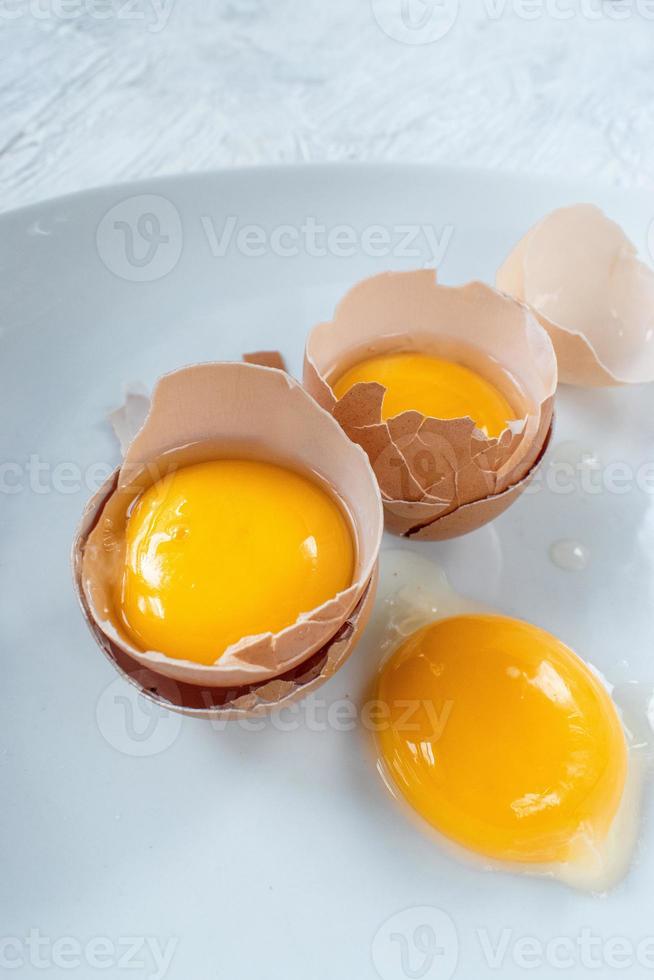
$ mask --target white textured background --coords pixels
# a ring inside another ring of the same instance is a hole
[[[484,0],[480,2],[448,0],[0,0],[0,208],[5,209],[89,186],[164,173],[264,162],[327,160],[416,160],[462,164],[549,175],[592,176],[622,185],[654,185],[654,2],[650,0]],[[444,36],[428,44],[430,33],[442,33],[455,14],[456,18]]]

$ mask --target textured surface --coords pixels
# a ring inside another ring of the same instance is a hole
[[[0,208],[5,209],[86,187],[157,174],[266,162],[349,159],[446,162],[549,175],[594,176],[623,186],[654,184],[652,57],[654,53],[654,4],[641,0],[529,0],[486,0],[459,10],[456,0],[129,0],[0,0]]]

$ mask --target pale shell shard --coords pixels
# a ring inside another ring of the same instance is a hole
[[[264,682],[293,670],[317,652],[327,647],[352,616],[373,581],[383,529],[383,516],[377,484],[364,453],[347,439],[333,418],[321,410],[299,384],[281,370],[249,364],[219,363],[198,365],[164,376],[154,390],[149,416],[128,449],[122,467],[88,504],[73,547],[74,578],[85,615],[104,650],[120,651],[131,662],[176,682],[205,688],[239,688]],[[215,456],[222,450],[298,466],[330,485],[348,511],[356,538],[357,564],[353,585],[279,633],[247,637],[218,654],[215,663],[207,666],[136,648],[118,623],[113,604],[113,545],[125,527],[129,507],[144,487],[165,473],[166,456],[174,450],[176,466]]]
[[[150,407],[150,399],[147,391],[141,383],[136,382],[125,385],[125,396],[123,404],[109,414],[108,420],[120,445],[121,451],[124,454],[134,437],[145,421]]]
[[[437,286],[433,270],[404,273],[387,273],[362,281],[349,291],[339,305],[332,321],[317,325],[308,337],[305,354],[304,382],[307,389],[325,409],[332,412],[351,439],[366,450],[381,488],[388,531],[434,539],[468,532],[496,516],[520,493],[541,457],[550,433],[557,380],[556,358],[548,335],[523,305],[477,281],[462,287]],[[497,439],[488,437],[470,418],[434,419],[411,410],[388,420],[382,420],[383,384],[359,383],[337,400],[328,381],[358,358],[393,349],[424,349],[426,344],[456,359],[464,348],[470,365],[487,374],[489,367],[509,378],[522,395],[521,417],[511,421]]]
[[[654,381],[654,271],[638,259],[636,248],[619,226],[594,205],[579,204],[554,210],[527,232],[499,269],[495,282],[499,289],[528,305],[551,336],[558,357],[560,381],[591,387]]]

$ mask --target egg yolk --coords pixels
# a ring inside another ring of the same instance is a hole
[[[389,722],[379,726],[378,741],[385,769],[411,806],[440,832],[472,852],[512,862],[560,862],[574,859],[575,842],[604,839],[618,808],[626,779],[627,751],[623,730],[614,705],[600,681],[570,649],[546,632],[531,625],[502,616],[466,615],[438,621],[412,634],[381,668],[377,693]]]
[[[315,482],[285,468],[265,462],[227,459],[184,467],[158,481],[139,498],[127,522],[124,568],[115,601],[127,632],[139,647],[204,664],[213,663],[229,646],[246,636],[281,630],[351,585],[355,560],[353,540],[347,520],[334,499]]]
[[[477,373],[460,364],[426,354],[404,352],[376,356],[354,365],[332,384],[333,393],[340,399],[356,384],[362,382],[376,382],[386,387],[382,408],[382,419],[389,419],[405,411],[414,410],[428,417],[447,419],[469,417],[491,437],[499,435],[506,427],[507,421],[515,418],[515,412],[500,391]]]

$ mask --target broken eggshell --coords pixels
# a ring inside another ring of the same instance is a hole
[[[157,383],[147,419],[127,450],[122,466],[88,504],[73,547],[74,579],[84,614],[100,646],[122,672],[158,701],[193,711],[249,711],[290,697],[296,689],[316,686],[337,668],[350,651],[370,611],[375,589],[375,573],[384,520],[376,481],[364,453],[351,444],[335,421],[319,408],[299,384],[281,370],[251,364],[215,363],[193,366],[165,376]],[[358,553],[353,585],[278,633],[246,637],[218,654],[215,663],[207,666],[136,648],[122,628],[113,603],[113,587],[122,565],[121,543],[131,503],[147,486],[175,467],[227,454],[273,461],[310,472],[332,489],[348,511]]]
[[[457,288],[437,285],[433,269],[404,273],[386,273],[364,280],[353,287],[339,304],[332,321],[320,324],[311,331],[305,348],[304,385],[322,407],[331,412],[351,439],[367,452],[380,486],[388,531],[423,540],[442,540],[472,531],[498,516],[523,490],[543,455],[550,435],[557,378],[556,361],[551,341],[536,319],[520,304],[478,281]],[[328,383],[361,359],[392,350],[430,351],[460,361],[502,387],[509,385],[520,402],[516,419],[496,438],[488,437],[470,418],[434,419],[411,410],[382,421],[383,384],[357,383],[339,400]]]
[[[125,454],[132,440],[145,421],[150,408],[150,398],[145,388],[142,384],[135,382],[125,386],[123,404],[109,414],[108,420],[120,445],[121,453]]]
[[[611,386],[654,381],[654,271],[638,259],[636,248],[619,226],[592,204],[578,204],[553,211],[528,231],[499,269],[495,282],[499,289],[528,305],[550,335],[556,351],[561,381],[582,386]]]
[[[325,645],[297,666],[270,679],[231,687],[211,687],[174,680],[140,664],[131,657],[96,624],[79,587],[78,596],[90,628],[98,644],[117,671],[143,695],[160,706],[194,717],[229,720],[265,715],[278,710],[306,696],[324,683],[343,665],[354,649],[370,617],[374,605],[378,576],[377,565],[362,597],[352,613],[336,633]],[[117,473],[102,490],[108,494],[115,492]]]

